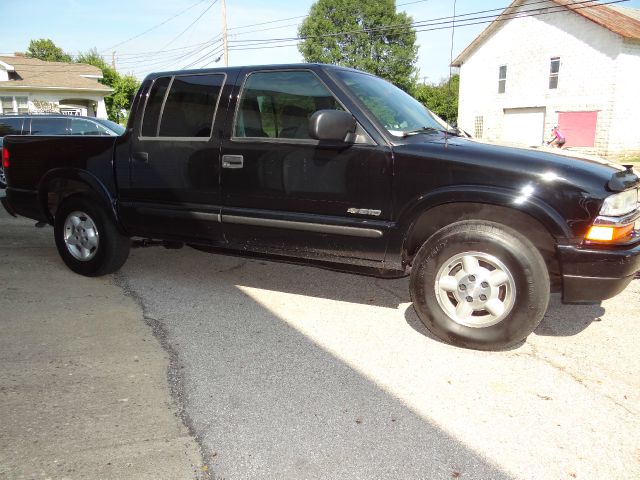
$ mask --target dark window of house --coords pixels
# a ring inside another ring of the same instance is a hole
[[[31,120],[31,135],[69,135],[69,124],[70,120],[69,118],[53,117],[33,117]]]
[[[498,93],[504,93],[506,89],[506,84],[507,66],[503,65],[499,67],[499,78]]]
[[[560,57],[551,57],[550,68],[549,89],[556,89],[558,86],[558,80],[560,64]]]
[[[0,118],[0,137],[7,135],[22,135],[22,126],[23,118]]]
[[[200,75],[176,76],[173,81],[162,112],[162,119],[160,125],[159,136],[168,137],[210,137],[217,102],[224,79],[224,75],[216,74],[214,75]]]
[[[259,72],[251,74],[246,80],[235,121],[234,137],[259,137],[301,139],[310,139],[308,129],[309,118],[315,111],[325,109],[342,109],[331,93],[311,71],[286,71],[282,72]]]
[[[141,132],[141,136],[156,136],[159,118],[167,89],[171,80],[170,77],[163,77],[156,79],[150,92],[145,109],[144,114]]]

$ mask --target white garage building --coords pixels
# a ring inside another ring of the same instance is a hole
[[[567,139],[567,148],[607,156],[634,156],[640,153],[640,10],[577,0],[516,0],[467,47],[454,60],[453,65],[460,68],[460,91],[458,124],[477,138],[498,142],[526,146],[539,146],[549,137],[551,128],[557,124]]]

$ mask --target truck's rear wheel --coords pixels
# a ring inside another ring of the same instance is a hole
[[[57,249],[62,259],[71,270],[79,274],[92,277],[112,273],[118,270],[125,262],[129,254],[130,240],[119,232],[110,216],[94,201],[89,198],[75,195],[65,199],[58,208],[55,216],[54,233]]]
[[[514,345],[526,338],[539,324],[547,309],[550,290],[548,273],[543,258],[533,244],[517,232],[505,226],[491,222],[470,221],[452,224],[440,230],[424,243],[416,255],[412,268],[410,287],[414,307],[419,317],[431,332],[443,340],[462,347],[486,350],[501,349]]]

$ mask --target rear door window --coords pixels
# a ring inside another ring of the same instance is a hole
[[[144,112],[144,116],[140,135],[148,137],[155,137],[157,134],[159,119],[167,89],[171,81],[171,77],[159,77],[154,83],[151,89]]]
[[[69,118],[51,117],[33,117],[31,120],[31,135],[69,135],[69,126],[70,120]]]
[[[22,135],[22,128],[23,118],[0,118],[0,137],[3,137],[7,135]]]
[[[151,89],[145,111],[141,131],[142,137],[205,138],[210,138],[215,113],[221,89],[225,78],[224,74],[199,74],[197,75],[180,75],[173,77],[164,77],[157,79]]]
[[[163,109],[159,132],[159,136],[167,137],[210,138],[215,111],[220,92],[225,76],[217,73],[216,75],[187,75],[174,77]]]

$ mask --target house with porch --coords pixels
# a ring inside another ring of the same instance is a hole
[[[114,92],[111,88],[98,82],[102,77],[101,69],[90,65],[75,63],[51,62],[26,57],[20,54],[0,56],[0,114],[49,113],[94,116],[100,118],[107,118],[104,98]]]
[[[640,77],[640,10],[591,1],[573,0],[514,0],[451,64],[460,68],[459,126],[479,139],[523,146],[539,146],[550,137],[550,131],[556,124],[566,137],[566,148],[581,152],[614,157],[636,156],[640,154],[640,98],[638,84]]]

